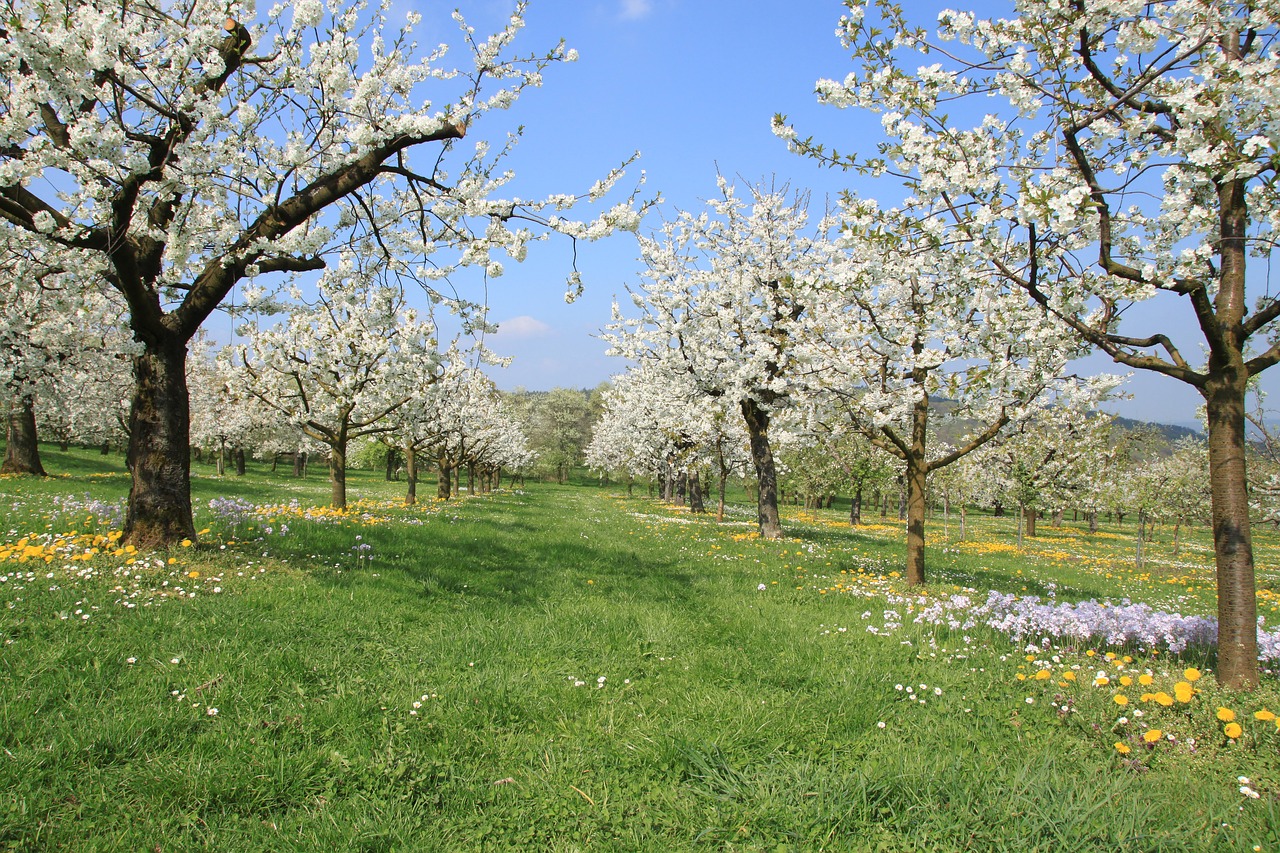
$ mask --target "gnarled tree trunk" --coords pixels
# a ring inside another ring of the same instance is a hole
[[[42,466],[38,448],[37,432],[33,396],[27,393],[17,399],[9,415],[7,426],[7,443],[5,456],[0,468],[0,473],[39,476],[48,476]]]
[[[909,585],[923,584],[925,580],[925,526],[927,465],[926,450],[929,397],[922,393],[913,405],[910,442],[906,455],[906,484],[907,553],[906,578]]]
[[[346,441],[344,440],[330,444],[329,463],[331,482],[331,506],[335,509],[345,509],[347,505],[346,484],[346,462],[347,452]]]
[[[1222,365],[1215,371],[1211,355],[1211,377],[1205,388],[1208,417],[1208,441],[1212,522],[1214,539],[1218,600],[1218,681],[1225,686],[1240,689],[1258,684],[1255,579],[1246,477],[1245,398],[1247,375],[1243,368],[1233,371]]]
[[[777,500],[776,466],[772,455],[768,434],[770,419],[769,413],[754,400],[748,398],[741,401],[740,406],[748,432],[750,448],[758,482],[758,522],[760,535],[766,538],[774,539],[782,536]]]
[[[186,383],[186,343],[173,337],[157,337],[143,342],[145,350],[134,358],[135,385],[130,412],[127,463],[132,480],[121,542],[143,549],[162,547],[184,539],[195,540],[190,493],[190,422],[188,389]]]
[[[417,470],[417,462],[416,451],[412,444],[407,444],[404,450],[407,484],[405,506],[411,506],[416,504]]]
[[[438,473],[438,479],[437,498],[444,500],[449,499],[452,493],[452,473],[453,469],[447,456],[442,454],[437,457]]]

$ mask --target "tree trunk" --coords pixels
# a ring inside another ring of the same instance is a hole
[[[441,455],[437,457],[438,471],[438,481],[437,498],[444,500],[449,499],[452,493],[452,468],[446,456]]]
[[[728,471],[722,468],[718,480],[718,496],[717,523],[722,523],[724,519],[726,503],[726,490],[728,475]]]
[[[1172,556],[1176,559],[1179,555],[1179,541],[1180,529],[1182,525],[1182,517],[1178,516],[1175,522],[1175,526],[1172,537]]]
[[[105,440],[101,443],[100,452],[100,456],[108,456],[110,452],[110,442]]]
[[[217,477],[223,477],[225,474],[225,470],[227,451],[224,445],[220,444],[215,453],[215,469]]]
[[[1025,524],[1025,535],[1030,538],[1036,537],[1036,521],[1039,513],[1033,508],[1027,507],[1023,507],[1023,516]]]
[[[0,473],[39,476],[48,476],[43,468],[39,454],[36,422],[33,396],[28,393],[19,397],[9,415],[7,427],[7,444],[5,456],[0,468]]]
[[[388,482],[398,480],[397,468],[398,458],[398,453],[396,447],[388,447],[385,469],[385,480]]]
[[[295,451],[293,455],[293,476],[296,478],[302,478],[304,475],[304,465],[305,467],[304,455],[302,451]]]
[[[1143,570],[1144,564],[1144,543],[1145,521],[1145,513],[1139,510],[1136,541],[1135,548],[1135,569],[1139,572]]]
[[[1223,365],[1210,353],[1210,378],[1204,390],[1208,419],[1208,440],[1211,505],[1218,593],[1218,682],[1228,688],[1243,689],[1258,685],[1256,593],[1246,473],[1245,406],[1247,375],[1239,355],[1235,364]]]
[[[850,524],[855,527],[860,526],[862,522],[861,514],[862,508],[862,486],[860,482],[855,488],[851,499],[850,520]]]
[[[475,481],[476,466],[474,462],[468,462],[466,467],[467,475],[467,481],[468,495],[470,496],[476,494]]]
[[[408,486],[404,494],[404,506],[413,506],[417,501],[417,451],[413,450],[412,443],[404,448],[404,479],[408,479]]]
[[[121,542],[145,550],[166,547],[186,539],[196,540],[190,493],[190,415],[185,363],[187,354],[185,342],[152,339],[144,342],[144,351],[134,358],[135,385],[131,402],[127,464],[131,474],[131,486]]]
[[[690,473],[688,481],[690,512],[698,514],[702,514],[706,512],[704,505],[700,474],[695,470]]]
[[[966,537],[967,505],[962,502],[960,510],[960,515],[959,540],[963,541]]]
[[[675,482],[675,504],[683,507],[686,503],[686,498],[688,482],[688,474],[687,470],[682,470],[676,475]]]
[[[928,408],[928,397],[922,392],[912,408],[911,438],[906,460],[905,484],[906,488],[905,505],[900,511],[907,518],[907,554],[906,577],[908,585],[922,585],[925,581],[925,529],[927,461],[926,451]]]
[[[758,480],[758,523],[760,535],[765,538],[774,539],[782,537],[782,530],[778,512],[776,470],[768,435],[770,414],[754,400],[749,398],[741,401],[740,406],[748,432],[752,457]]]
[[[236,476],[244,476],[246,473],[246,454],[243,447],[237,447],[234,452],[234,459]]]
[[[1098,531],[1098,514],[1096,510],[1091,510],[1087,513],[1088,523],[1088,530],[1090,534],[1096,534]]]
[[[346,440],[340,440],[330,445],[329,464],[331,483],[331,506],[335,509],[345,509],[347,504],[345,471],[346,467]]]
[[[1061,508],[1057,508],[1052,515],[1052,527],[1058,529],[1063,526],[1065,511]]]

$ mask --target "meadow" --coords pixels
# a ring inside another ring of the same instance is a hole
[[[243,478],[195,470],[198,542],[152,555],[117,546],[127,478],[120,457],[44,448],[48,479],[0,478],[0,848],[16,850],[1127,850],[1280,850],[1280,661],[1269,661],[1259,690],[1232,694],[1214,685],[1212,650],[1195,640],[1199,618],[1213,613],[1213,567],[1206,529],[1181,530],[1178,556],[1164,527],[1135,567],[1132,523],[1088,534],[1081,524],[1041,525],[1019,550],[1013,520],[970,513],[962,541],[956,517],[931,519],[930,586],[909,591],[901,581],[902,524],[872,515],[852,530],[840,511],[784,510],[785,540],[763,541],[753,534],[753,509],[739,501],[722,524],[611,486],[541,484],[404,508],[401,484],[352,470],[350,511],[329,512],[323,475],[300,480],[253,465]],[[1259,605],[1269,631],[1280,621],[1280,534],[1258,530]],[[1072,637],[1071,626],[1109,618],[1109,636]]]

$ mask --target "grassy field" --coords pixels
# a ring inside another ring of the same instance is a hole
[[[1271,671],[1256,693],[1226,694],[1213,684],[1211,653],[1018,636],[973,621],[956,596],[980,603],[991,590],[1055,602],[1128,599],[1186,615],[1213,613],[1213,576],[1206,530],[1185,531],[1177,559],[1165,528],[1135,570],[1131,524],[1088,535],[1079,526],[1041,527],[1019,552],[1012,520],[970,516],[963,542],[955,518],[931,520],[930,587],[922,594],[901,585],[902,526],[875,516],[855,531],[834,512],[783,511],[788,538],[768,543],[752,535],[752,510],[738,505],[723,525],[612,488],[540,485],[407,509],[399,505],[402,486],[356,470],[349,484],[359,503],[343,516],[323,509],[328,483],[254,469],[242,479],[198,469],[194,490],[201,544],[138,555],[115,546],[116,518],[128,485],[120,458],[45,450],[49,480],[0,479],[0,748],[0,848],[19,850],[1213,850],[1280,851],[1280,683]],[[1276,625],[1279,537],[1259,531],[1260,611]]]

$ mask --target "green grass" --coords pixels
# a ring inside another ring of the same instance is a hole
[[[0,595],[0,848],[20,850],[1225,850],[1280,849],[1280,736],[1252,718],[1253,710],[1280,707],[1274,676],[1253,696],[1222,694],[1205,678],[1194,704],[1166,709],[1131,699],[1179,742],[1141,748],[1135,730],[1118,725],[1112,689],[1091,686],[1094,670],[1152,675],[1167,690],[1186,665],[1212,666],[1212,658],[1177,660],[1131,648],[1132,662],[1105,662],[1102,648],[1061,647],[1033,655],[991,631],[886,630],[884,611],[915,606],[896,577],[903,550],[893,523],[850,532],[833,513],[787,513],[784,542],[754,540],[744,506],[722,527],[610,489],[543,485],[407,510],[394,506],[404,486],[352,471],[351,497],[365,499],[351,518],[260,517],[232,529],[209,513],[208,500],[233,494],[258,503],[324,504],[329,490],[321,471],[302,482],[255,467],[246,478],[217,478],[198,465],[194,494],[202,545],[167,554],[0,562]],[[1092,540],[1047,526],[1023,552],[1010,551],[1011,521],[971,517],[968,542],[938,542],[930,554],[934,595],[964,586],[1035,592],[1056,581],[1060,597],[1152,595],[1207,613],[1203,558],[1173,560],[1160,540],[1145,573],[1126,567],[1127,530]],[[45,451],[46,468],[65,477],[0,480],[0,505],[11,544],[26,533],[84,531],[83,518],[48,517],[54,494],[118,500],[128,488],[119,456]],[[1238,742],[1222,737],[1217,705],[1237,709],[1248,731]],[[1241,796],[1241,774],[1262,796]],[[1120,739],[1135,745],[1126,758],[1111,745]]]

